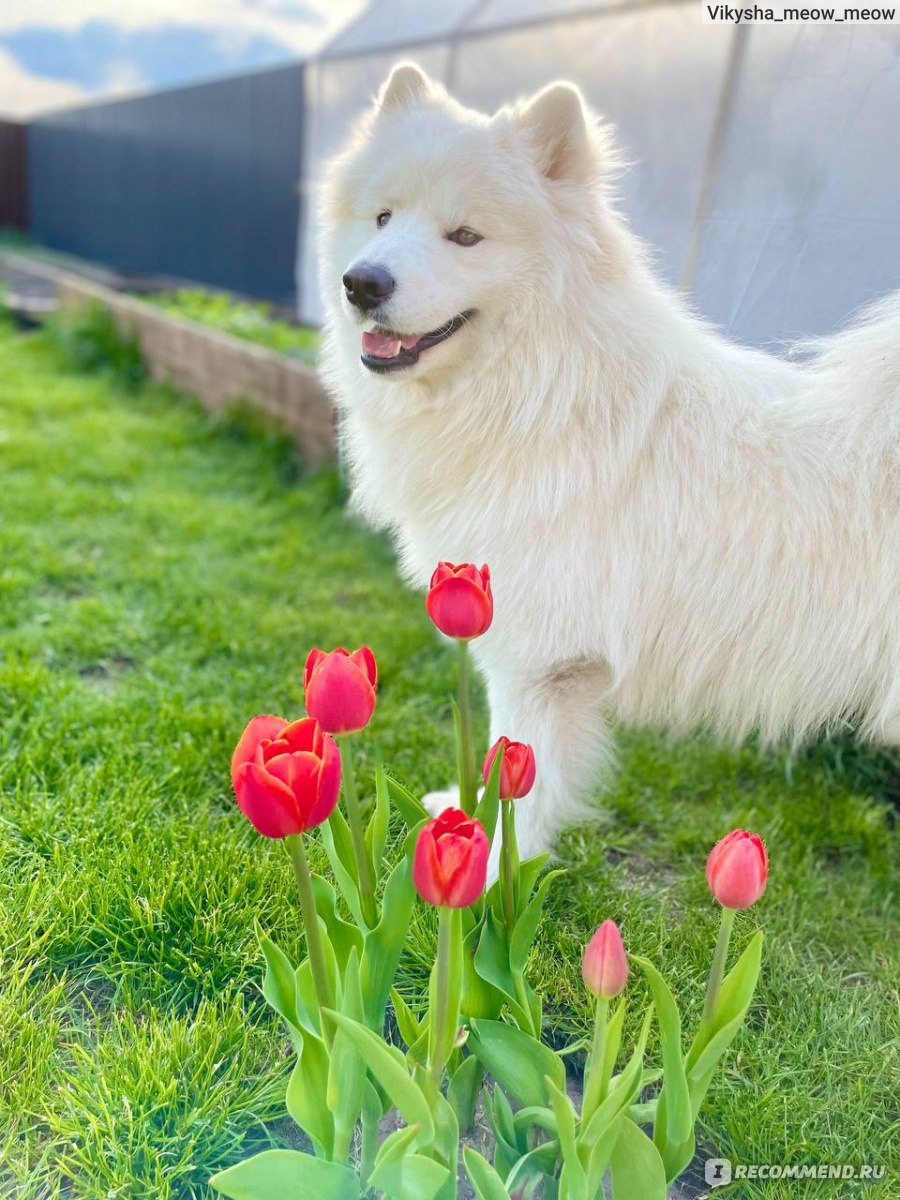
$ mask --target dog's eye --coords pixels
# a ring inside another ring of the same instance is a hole
[[[384,227],[389,221],[392,215],[390,210],[383,210],[376,216],[376,224],[378,228]]]
[[[470,228],[466,227],[461,227],[447,235],[448,240],[458,245],[466,247],[473,246],[482,240],[482,236]]]

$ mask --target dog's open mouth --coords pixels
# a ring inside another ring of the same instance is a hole
[[[422,352],[448,339],[472,317],[472,309],[453,318],[438,329],[425,334],[402,334],[382,328],[363,333],[361,362],[373,372],[386,372],[409,367],[417,362]]]

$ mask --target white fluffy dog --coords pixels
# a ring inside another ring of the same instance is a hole
[[[547,849],[560,825],[573,817],[610,755],[609,719],[689,728],[704,723],[730,735],[803,736],[850,717],[869,738],[900,744],[900,299],[895,297],[797,363],[732,344],[695,317],[653,274],[643,248],[612,205],[609,187],[619,169],[609,132],[589,114],[577,89],[561,82],[491,117],[462,108],[412,64],[396,67],[324,184],[322,278],[327,314],[325,373],[338,401],[356,503],[370,521],[393,530],[407,578],[424,586],[439,559],[490,563],[495,591],[494,626],[472,646],[489,693],[492,732],[534,744],[540,782],[516,810],[522,857]]]

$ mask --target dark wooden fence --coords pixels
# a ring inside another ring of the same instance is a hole
[[[0,228],[26,229],[27,223],[26,167],[26,127],[21,124],[0,120]]]

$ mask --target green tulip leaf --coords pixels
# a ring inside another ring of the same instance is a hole
[[[526,1148],[524,1141],[520,1144],[513,1122],[512,1110],[501,1088],[496,1084],[492,1092],[485,1090],[483,1094],[483,1101],[486,1118],[494,1140],[494,1167],[503,1178],[511,1171],[520,1158]]]
[[[357,926],[343,920],[339,913],[336,893],[330,882],[318,875],[312,874],[311,880],[316,910],[327,932],[327,939],[333,948],[339,974],[343,974],[351,949],[355,947],[358,954],[361,954],[363,941],[361,932]]]
[[[487,906],[485,912],[480,937],[473,962],[475,970],[481,978],[508,997],[515,1000],[516,996],[515,982],[510,970],[508,945],[506,930],[502,921],[494,911],[492,906]]]
[[[752,1001],[760,973],[764,934],[759,930],[750,941],[734,966],[727,974],[722,983],[716,1005],[713,1020],[713,1029],[721,1029],[738,1017],[743,1018]]]
[[[328,1012],[327,1017],[350,1035],[363,1059],[374,1077],[406,1120],[409,1125],[420,1125],[424,1143],[429,1144],[434,1135],[434,1125],[430,1105],[415,1081],[410,1077],[404,1056],[400,1050],[384,1042],[382,1037],[358,1022],[340,1013]]]
[[[463,1150],[464,1165],[475,1192],[479,1200],[510,1200],[510,1195],[501,1176],[497,1172],[477,1151],[467,1145]]]
[[[588,1178],[578,1153],[578,1143],[576,1135],[576,1118],[574,1108],[564,1088],[559,1088],[551,1078],[547,1077],[545,1084],[556,1121],[560,1148],[563,1161],[563,1167],[560,1178],[561,1192],[572,1200],[594,1200],[588,1189]]]
[[[633,1104],[628,1108],[628,1116],[630,1120],[639,1125],[652,1125],[656,1121],[658,1106],[658,1097],[649,1101],[641,1103]]]
[[[693,1127],[691,1103],[683,1057],[681,1022],[675,1001],[663,977],[650,961],[639,955],[629,955],[630,960],[638,964],[647,977],[655,1003],[660,1033],[660,1043],[664,1082],[653,1140],[664,1159],[668,1145],[679,1146],[691,1135]]]
[[[499,1086],[495,1086],[492,1095],[491,1111],[492,1126],[495,1136],[502,1137],[509,1145],[518,1147],[520,1143],[515,1123],[515,1116],[507,1098],[505,1094]]]
[[[732,1024],[735,1019],[742,1019],[752,1000],[759,974],[764,934],[760,930],[750,941],[732,969],[725,977],[721,985],[711,1023],[702,1020],[686,1057],[686,1068],[689,1074],[710,1040],[721,1029]]]
[[[367,928],[363,917],[357,875],[357,868],[350,827],[340,808],[335,807],[327,821],[319,826],[323,844],[340,891],[357,925],[361,928]]]
[[[319,1154],[327,1157],[331,1155],[334,1139],[334,1127],[331,1114],[323,1101],[328,1089],[329,1061],[327,1049],[320,1038],[308,1032],[303,1034],[303,1044],[288,1082],[286,1094],[286,1106],[291,1117],[309,1136]]]
[[[543,1179],[545,1190],[547,1184],[555,1175],[561,1153],[559,1141],[554,1138],[538,1145],[518,1159],[507,1174],[506,1185],[511,1193],[530,1184],[534,1186],[537,1181]]]
[[[398,1161],[387,1165],[376,1166],[369,1181],[393,1200],[435,1200],[450,1178],[450,1169],[423,1154],[407,1154]]]
[[[554,1052],[530,1035],[511,1025],[498,1021],[473,1021],[468,1044],[470,1051],[476,1055],[489,1073],[523,1105],[541,1106],[547,1103],[545,1078],[549,1077],[559,1089],[565,1089],[565,1068],[563,1062]]]
[[[693,1092],[699,1081],[705,1079],[716,1067],[720,1059],[739,1031],[743,1023],[744,1013],[739,1013],[730,1023],[719,1030],[707,1044],[698,1058],[688,1071],[688,1082]]]
[[[630,1120],[622,1122],[610,1159],[612,1194],[613,1200],[666,1200],[667,1194],[666,1171],[658,1149],[642,1130]]]
[[[379,1148],[373,1166],[378,1167],[391,1166],[417,1147],[421,1140],[420,1135],[422,1130],[416,1125],[400,1127],[387,1136]]]
[[[628,1108],[633,1101],[640,1088],[644,1054],[654,1011],[652,1004],[647,1010],[640,1035],[629,1062],[619,1076],[612,1082],[609,1093],[589,1119],[586,1125],[581,1131],[580,1140],[588,1149],[592,1149],[599,1139]]]
[[[373,867],[375,880],[380,879],[385,863],[385,850],[389,826],[390,808],[390,797],[383,763],[379,761],[376,768],[375,783],[376,800],[374,809],[365,833],[365,843]]]
[[[530,897],[535,885],[550,857],[549,853],[543,853],[521,862],[519,873],[521,891],[523,898]],[[565,874],[565,868],[556,868],[556,874]]]
[[[326,1098],[327,1107],[333,1114],[335,1158],[348,1158],[357,1123],[363,1106],[367,1077],[365,1066],[354,1043],[345,1030],[337,1029],[331,1049]],[[359,962],[357,952],[353,947],[348,961],[341,1000],[341,1012],[357,1021],[364,1020],[364,1009],[359,976]]]
[[[544,1106],[526,1106],[518,1109],[513,1118],[517,1141],[527,1143],[527,1135],[533,1128],[540,1128],[555,1137],[557,1132],[556,1121],[552,1109]]]
[[[454,1111],[460,1128],[467,1130],[471,1128],[479,1089],[482,1081],[483,1069],[479,1060],[473,1055],[467,1055],[451,1076],[447,1089],[447,1099]]]
[[[395,868],[388,880],[384,890],[381,921],[366,935],[361,961],[361,983],[366,1006],[366,1021],[372,1029],[380,1033],[383,1028],[385,1009],[408,933],[416,895],[409,860],[404,858]]]
[[[317,995],[312,975],[311,965],[308,959],[304,959],[297,968],[295,975],[298,1020],[304,1032],[308,1032],[316,1036],[320,1036],[321,1032]]]
[[[360,1200],[360,1187],[357,1173],[347,1166],[329,1162],[295,1150],[276,1149],[265,1151],[214,1175],[209,1182],[211,1187],[232,1200],[299,1200]]]
[[[475,815],[484,827],[489,841],[493,841],[499,814],[499,798],[500,776],[502,764],[502,756],[498,753],[494,759],[488,779],[484,787],[480,802],[476,806]]]
[[[385,774],[385,780],[390,799],[399,812],[409,831],[416,829],[421,823],[430,819],[430,815],[419,799],[395,778]]]
[[[390,996],[398,1029],[403,1040],[409,1048],[418,1041],[421,1033],[421,1023],[398,990],[392,986]]]
[[[302,1041],[301,1021],[298,1012],[298,1002],[295,969],[287,956],[270,937],[264,934],[257,924],[257,936],[265,961],[266,969],[262,987],[262,994],[270,1006],[280,1015],[287,1025],[295,1049],[299,1051]]]
[[[463,991],[461,1003],[461,1012],[469,1019],[496,1019],[500,1014],[504,1004],[504,994],[480,975],[474,961],[483,930],[483,917],[476,920],[470,920],[474,915],[473,910],[463,910],[464,920],[470,921],[470,928],[464,932],[463,981]]]
[[[548,873],[541,882],[535,894],[517,920],[510,940],[509,953],[509,961],[512,972],[524,972],[525,965],[535,937],[548,890],[557,877],[565,873],[559,869]]]
[[[603,1095],[608,1094],[612,1078],[613,1070],[618,1057],[621,1041],[626,1009],[626,1003],[624,998],[616,1008],[608,1023],[605,1036],[601,1086]]]

